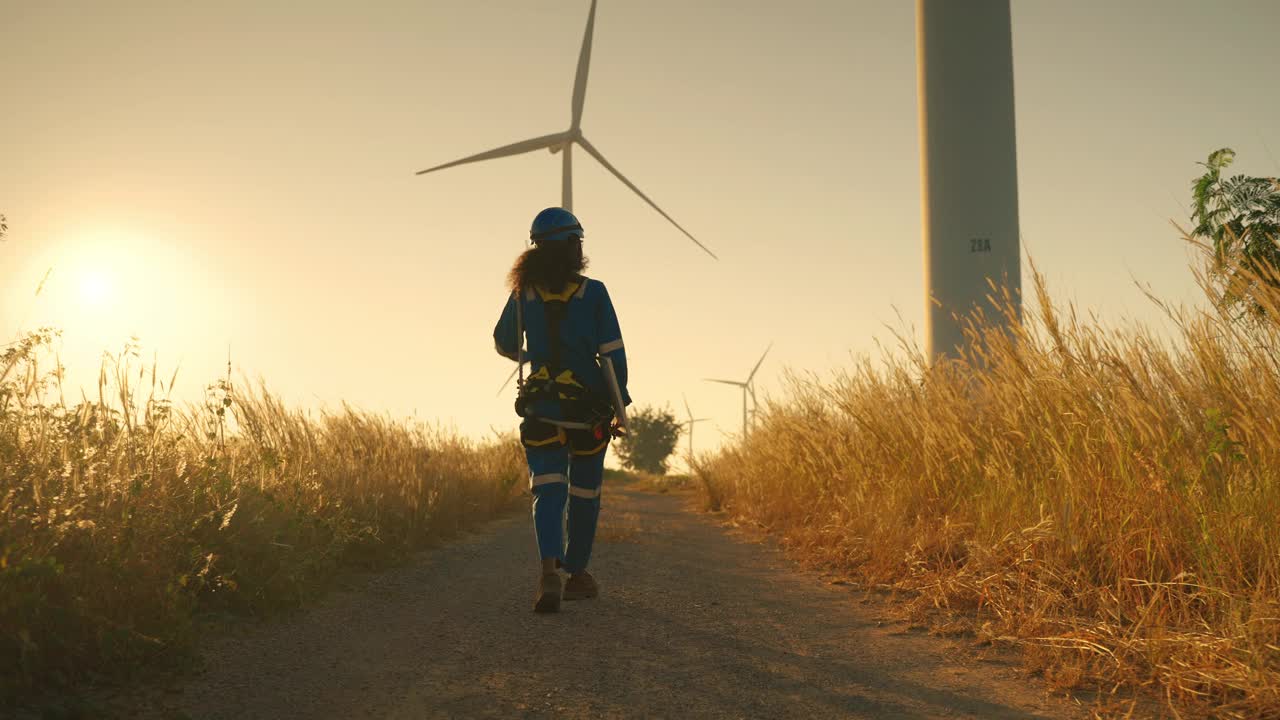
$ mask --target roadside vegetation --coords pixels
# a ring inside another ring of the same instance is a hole
[[[943,632],[972,633],[981,641],[1022,647],[1028,663],[1059,688],[1089,688],[1105,697],[1118,688],[1160,697],[1179,716],[1280,717],[1280,293],[1270,256],[1280,184],[1226,181],[1219,172],[1231,156],[1214,153],[1194,190],[1211,195],[1197,210],[1197,227],[1184,235],[1205,258],[1192,269],[1212,301],[1202,310],[1163,305],[1177,330],[1172,341],[1138,325],[1113,330],[1054,302],[1032,266],[1039,303],[1017,319],[1006,296],[999,299],[1012,332],[997,331],[984,317],[972,317],[967,334],[975,350],[956,361],[929,366],[923,352],[906,339],[878,365],[866,357],[829,380],[792,376],[784,397],[769,404],[749,438],[696,467],[708,504],[777,533],[797,556],[910,598],[905,612]],[[1226,194],[1233,187],[1247,196],[1244,210]]]
[[[173,378],[159,378],[130,351],[104,362],[96,398],[65,398],[51,344],[55,334],[45,331],[29,335],[0,353],[0,708],[17,699],[99,678],[116,677],[187,656],[203,618],[226,613],[258,615],[297,606],[320,591],[342,568],[383,566],[424,545],[511,507],[525,474],[518,445],[511,439],[478,444],[438,431],[351,409],[315,414],[290,409],[262,388],[244,391],[225,380],[213,385],[204,404],[179,409],[165,397]]]
[[[669,409],[647,406],[634,409],[629,413],[628,432],[617,440],[615,446],[618,459],[624,467],[638,473],[661,476],[667,472],[669,461],[674,452],[682,430],[682,425],[678,423]]]

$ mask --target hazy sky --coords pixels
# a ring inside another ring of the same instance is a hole
[[[443,421],[475,435],[514,425],[509,393],[494,395],[512,366],[493,352],[490,333],[504,299],[503,278],[538,209],[559,203],[560,157],[542,152],[415,177],[413,171],[500,145],[564,129],[588,1],[278,2],[0,2],[0,210],[10,218],[10,239],[0,247],[0,338],[49,322],[64,328],[63,352],[77,382],[94,382],[97,354],[137,333],[167,371],[181,363],[180,390],[191,397],[221,372],[229,344],[234,365],[299,404],[333,406],[344,400],[368,409]],[[923,303],[913,1],[905,0],[794,0],[787,2],[600,1],[584,122],[585,134],[617,167],[723,259],[715,263],[580,151],[575,157],[575,209],[585,225],[591,275],[608,282],[623,325],[637,402],[679,405],[680,392],[713,424],[699,435],[704,447],[740,426],[738,391],[699,378],[744,376],[771,339],[777,346],[761,372],[762,388],[776,390],[783,367],[824,373],[890,338],[896,307],[920,337]],[[1158,314],[1131,283],[1131,274],[1173,301],[1198,299],[1184,248],[1168,220],[1185,221],[1189,182],[1211,149],[1234,147],[1240,172],[1280,175],[1280,96],[1274,91],[1280,1],[1012,0],[1023,250],[1032,253],[1057,295],[1110,317],[1155,320]],[[32,292],[51,265],[50,281],[38,299]]]

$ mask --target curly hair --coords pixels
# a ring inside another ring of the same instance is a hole
[[[580,238],[573,238],[566,241],[547,242],[535,245],[522,253],[516,260],[508,274],[508,285],[513,291],[536,286],[541,287],[550,292],[560,292],[587,267],[589,261],[582,251],[582,242]]]

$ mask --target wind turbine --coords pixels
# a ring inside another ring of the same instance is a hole
[[[571,103],[571,123],[568,130],[518,142],[419,171],[415,174],[421,175],[465,164],[515,155],[546,149],[553,153],[562,152],[562,207],[572,212],[572,149],[575,142],[580,147],[703,250],[714,259],[718,259],[716,255],[694,237],[614,167],[584,136],[581,127],[592,44],[592,39],[597,0],[592,0],[577,67]]]
[[[692,462],[694,457],[694,452],[693,435],[694,425],[698,422],[703,422],[709,420],[709,418],[701,418],[695,419],[688,403],[687,398],[682,394],[687,413],[689,418],[686,422],[681,424],[688,428],[689,442],[689,454],[690,462]]]
[[[952,315],[964,318],[977,306],[993,309],[985,299],[989,291],[988,280],[1006,284],[1021,315],[1020,262],[1010,0],[917,0],[917,63],[921,154],[927,354],[931,362],[965,343],[961,325]],[[1003,316],[995,313],[994,322],[1003,322]]]
[[[731,385],[741,388],[743,396],[743,437],[746,437],[748,430],[748,394],[754,400],[755,395],[753,382],[756,374],[768,353],[771,350],[772,344],[771,342],[745,381],[739,381],[709,378],[703,378],[707,381]]]

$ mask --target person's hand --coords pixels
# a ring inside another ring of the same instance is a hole
[[[612,437],[617,438],[628,435],[627,428],[619,423],[618,419],[615,418],[611,423],[609,430]]]

